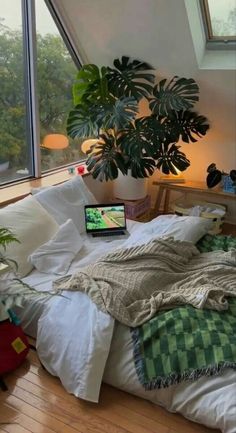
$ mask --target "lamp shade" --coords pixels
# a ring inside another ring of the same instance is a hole
[[[98,139],[88,139],[84,141],[81,146],[81,149],[83,153],[87,154],[87,153],[93,145],[97,143],[98,141]]]
[[[69,144],[69,140],[68,139],[65,135],[61,134],[49,134],[45,136],[43,140],[42,147],[45,148],[55,150],[61,150],[67,148]]]

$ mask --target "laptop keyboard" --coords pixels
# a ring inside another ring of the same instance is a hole
[[[91,235],[94,237],[105,237],[114,236],[121,235],[125,235],[125,232],[123,231],[116,231],[114,232],[107,232],[95,233]]]

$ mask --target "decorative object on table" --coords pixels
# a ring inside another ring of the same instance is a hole
[[[208,166],[207,171],[208,174],[206,180],[208,188],[212,188],[222,182],[223,191],[226,192],[231,192],[236,194],[236,170],[234,169],[229,172],[231,173],[226,173],[223,171],[221,171],[217,168],[215,163],[213,163]]]
[[[171,207],[175,214],[181,216],[198,216],[212,221],[212,228],[207,233],[213,234],[217,234],[222,232],[222,226],[226,212],[226,207],[218,204],[201,201],[189,201],[178,199],[176,201],[172,202]]]
[[[113,68],[106,66],[101,67],[91,64],[85,65],[79,70],[76,82],[73,87],[74,108],[70,111],[67,126],[68,135],[73,138],[80,137],[96,138],[97,142],[87,149],[87,168],[93,177],[101,180],[113,180],[117,178],[120,172],[126,176],[129,169],[133,178],[145,178],[151,176],[156,169],[160,169],[166,174],[172,173],[176,174],[176,168],[180,171],[186,170],[191,163],[177,145],[180,138],[185,142],[195,142],[199,138],[205,135],[209,127],[206,117],[199,115],[191,109],[198,100],[199,87],[193,79],[174,77],[169,81],[163,79],[154,85],[155,77],[153,67],[144,61],[132,60],[128,57],[123,56],[121,60],[115,59]],[[136,118],[139,111],[139,101],[144,98],[149,102],[150,114],[144,117]]]
[[[85,169],[84,165],[78,165],[80,166],[76,167],[76,170],[77,174],[81,175],[84,174],[85,170]]]
[[[75,167],[68,167],[68,173],[73,175],[74,173],[75,175]]]

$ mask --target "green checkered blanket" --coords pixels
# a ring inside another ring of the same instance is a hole
[[[131,330],[134,347],[134,358],[137,373],[140,381],[147,390],[165,387],[186,380],[195,380],[204,375],[213,375],[228,367],[236,369],[236,298],[229,298],[229,309],[221,312],[206,309],[200,310],[188,305],[163,312],[159,312],[155,317],[141,326]],[[201,252],[222,249],[226,251],[232,247],[236,248],[236,239],[229,236],[215,236],[207,235],[199,242],[197,246]]]
[[[223,235],[208,235],[208,234],[203,237],[200,240],[196,245],[196,246],[201,253],[213,251],[218,250],[228,251],[232,248],[236,248],[236,237],[229,236]]]

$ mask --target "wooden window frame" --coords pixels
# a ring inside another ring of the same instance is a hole
[[[206,36],[207,48],[214,48],[211,45],[215,44],[215,48],[230,49],[235,49],[236,47],[236,35],[234,36],[226,36],[228,35],[220,36],[214,36],[213,33],[211,21],[211,17],[208,2],[208,0],[198,0],[200,1],[200,5],[203,22],[205,32]]]

